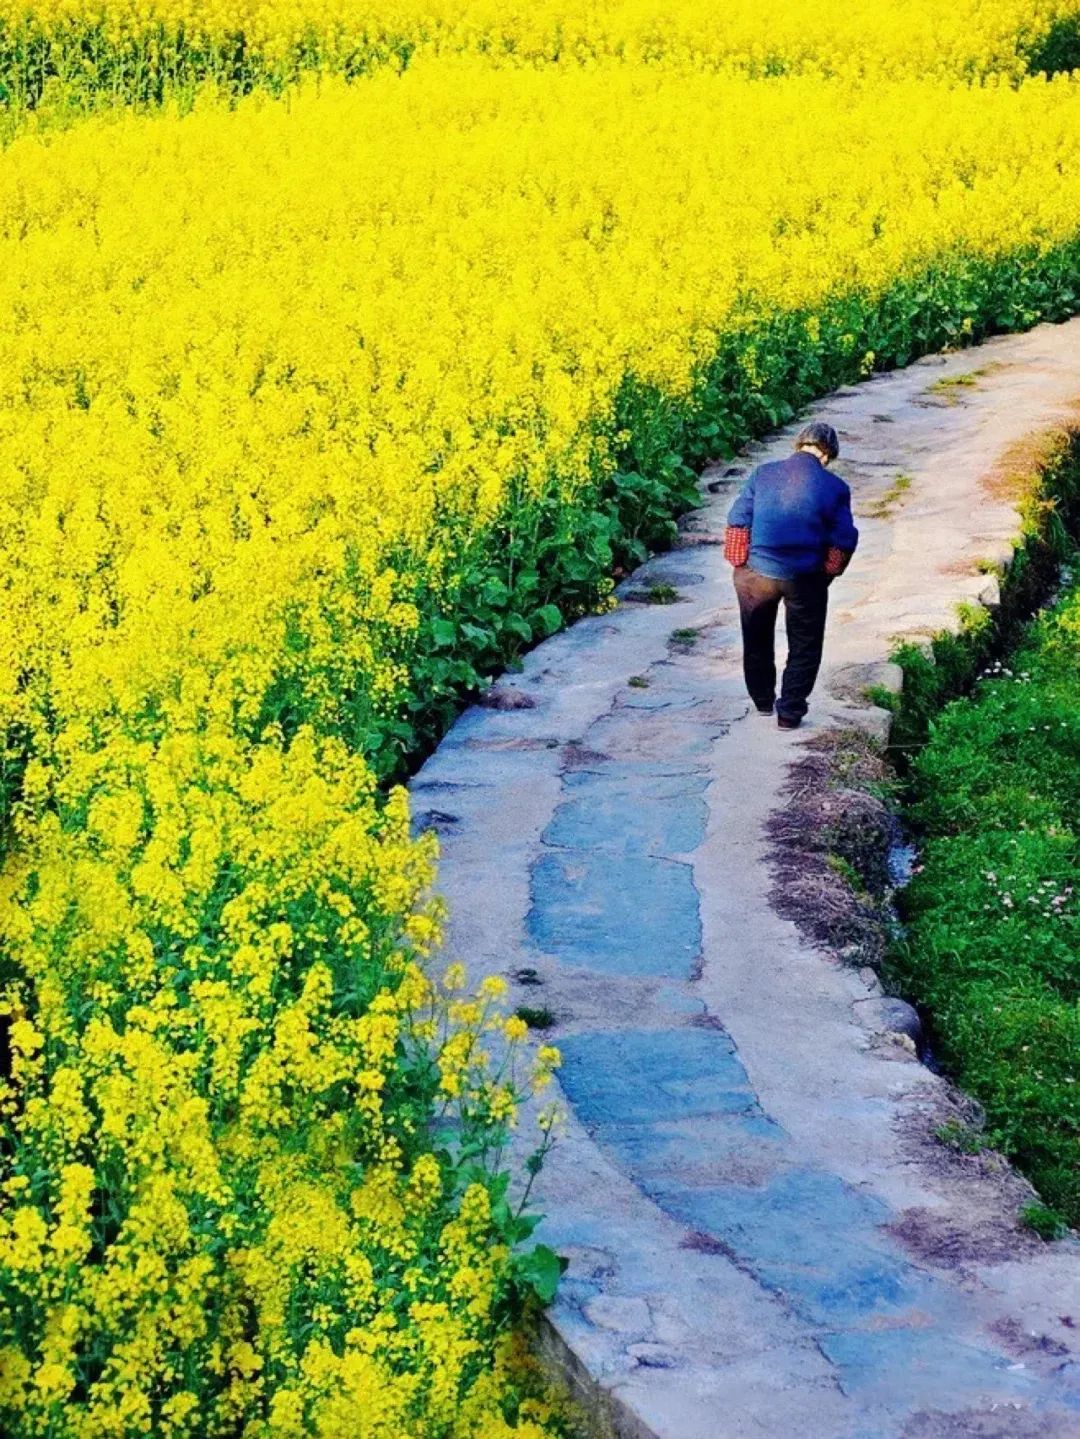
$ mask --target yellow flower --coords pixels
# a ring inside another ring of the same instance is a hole
[[[442,979],[443,988],[448,992],[454,992],[463,988],[466,982],[466,973],[463,965],[457,962],[447,966]]]

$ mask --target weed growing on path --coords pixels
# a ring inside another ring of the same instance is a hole
[[[980,380],[1000,367],[994,362],[975,369],[955,375],[942,377],[927,387],[923,395],[938,400],[950,406],[960,404],[962,391],[976,387]]]
[[[875,501],[866,508],[865,513],[872,518],[887,518],[892,515],[912,485],[913,479],[909,474],[898,473],[886,491]]]
[[[628,592],[625,598],[629,601],[653,605],[669,605],[677,602],[681,597],[677,589],[668,583],[660,582],[649,585],[644,589]]]
[[[548,1006],[518,1006],[514,1012],[517,1017],[523,1020],[528,1027],[533,1030],[546,1030],[555,1026],[556,1018],[554,1013]]]

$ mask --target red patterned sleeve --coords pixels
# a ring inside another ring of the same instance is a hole
[[[742,567],[748,563],[750,546],[750,530],[746,527],[728,525],[726,530],[724,544],[724,556],[734,567]]]
[[[838,576],[845,571],[852,557],[852,552],[841,549],[832,545],[828,550],[825,563],[825,573],[832,576]]]

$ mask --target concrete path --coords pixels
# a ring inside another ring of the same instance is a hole
[[[513,1002],[552,1009],[569,1123],[538,1188],[544,1238],[572,1260],[551,1320],[551,1338],[604,1434],[671,1439],[930,1439],[934,1436],[1080,1436],[1080,1244],[1043,1245],[1015,1226],[1016,1211],[1031,1194],[998,1160],[956,1156],[933,1139],[951,1092],[883,1027],[876,979],[808,946],[770,907],[764,828],[806,738],[828,727],[858,725],[887,734],[888,713],[858,702],[862,682],[898,678],[885,661],[895,640],[955,626],[958,600],[996,601],[996,584],[977,563],[1008,560],[1018,520],[1001,486],[988,483],[1016,443],[1045,426],[1078,419],[1080,320],[881,376],[813,407],[838,428],[863,540],[854,568],[834,585],[825,672],[806,728],[788,735],[752,711],[743,691],[731,575],[716,541],[734,489],[753,462],[789,451],[790,429],[718,475],[730,481],[692,521],[687,546],[652,561],[622,586],[619,609],[581,622],[532,651],[522,673],[499,683],[529,707],[467,711],[412,784],[415,814],[442,835],[441,887],[451,905],[448,957],[513,979]],[[675,586],[675,604],[646,604],[633,597],[657,582]]]

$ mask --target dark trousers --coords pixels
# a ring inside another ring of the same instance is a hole
[[[734,569],[734,581],[739,604],[744,648],[744,674],[748,692],[759,708],[771,705],[776,693],[776,670],[774,650],[775,627],[780,601],[784,600],[788,655],[776,708],[779,715],[800,720],[807,712],[807,700],[816,680],[822,656],[830,577],[819,571],[789,579],[776,579],[760,574],[747,565]]]

